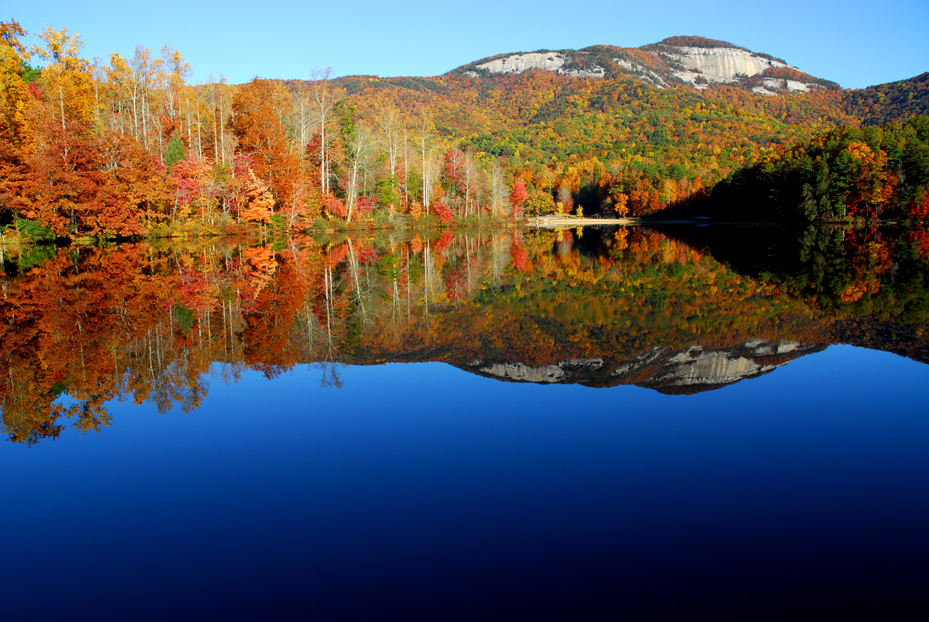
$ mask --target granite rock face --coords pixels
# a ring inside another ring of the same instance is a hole
[[[733,83],[739,75],[751,76],[761,73],[770,67],[789,67],[784,63],[759,56],[742,49],[731,48],[676,47],[658,53],[665,56],[674,64],[680,65],[683,69],[674,70],[674,74],[683,81],[692,85],[706,87],[697,83],[701,76],[706,83]]]
[[[506,381],[551,384],[583,384],[591,386],[613,386],[621,384],[632,384],[664,393],[693,393],[711,390],[763,375],[801,356],[820,350],[820,345],[804,345],[796,341],[751,339],[738,346],[721,350],[707,349],[699,345],[674,350],[656,347],[631,357],[615,359],[609,356],[580,359],[567,359],[553,364],[532,366],[521,362],[500,362],[477,360],[464,364],[462,368],[473,373]]]
[[[803,81],[802,72],[778,59],[720,42],[718,46],[699,47],[662,43],[635,49],[598,46],[581,50],[542,51],[502,55],[474,62],[456,70],[475,79],[494,74],[519,74],[531,70],[551,72],[572,77],[600,79],[625,75],[663,89],[680,85],[703,90],[714,84],[739,84],[756,94],[772,96],[785,93],[808,92],[813,89],[824,88],[821,81],[811,78],[809,82]],[[787,70],[791,78],[777,77],[780,69]],[[759,76],[749,83],[742,83],[753,76]]]
[[[705,351],[698,345],[670,357],[663,373],[654,378],[652,382],[679,387],[688,387],[698,385],[716,386],[730,384],[771,371],[778,366],[773,364],[760,364],[752,359],[726,352]]]
[[[561,382],[571,375],[571,372],[580,369],[595,370],[603,367],[603,359],[570,359],[553,365],[537,366],[529,366],[522,363],[495,363],[478,368],[481,373],[507,380],[536,383],[556,383]],[[481,365],[478,361],[474,366]]]
[[[534,53],[515,54],[502,58],[496,59],[477,65],[477,68],[493,73],[520,73],[532,69],[560,72],[565,63],[565,56],[559,52]]]
[[[600,66],[594,66],[587,68],[565,68],[566,58],[564,54],[558,52],[530,53],[517,54],[495,59],[476,65],[476,68],[494,74],[521,73],[532,69],[544,71],[549,71],[574,77],[587,78],[601,78],[605,76],[606,70]],[[473,77],[481,75],[475,71],[466,72]]]

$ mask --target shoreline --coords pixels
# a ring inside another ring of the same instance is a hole
[[[554,230],[604,226],[658,227],[667,226],[785,227],[834,225],[855,227],[868,226],[911,226],[915,222],[895,220],[859,221],[825,220],[809,222],[769,222],[723,221],[689,218],[666,219],[641,217],[598,218],[563,216],[542,216],[517,220],[505,219],[482,221],[461,222],[450,224],[424,223],[409,223],[399,226],[368,223],[354,223],[350,226],[312,227],[299,231],[300,234],[346,234],[362,232],[409,231],[416,233],[474,228],[521,228]],[[272,238],[281,231],[270,227],[263,230],[251,223],[245,224],[238,223],[229,226],[193,228],[189,229],[158,230],[136,236],[124,237],[106,237],[104,243],[116,243],[164,240],[179,241],[257,235],[262,238]],[[16,236],[3,236],[0,240],[0,249],[5,251],[45,244],[64,246],[94,246],[102,241],[92,236],[36,241]]]

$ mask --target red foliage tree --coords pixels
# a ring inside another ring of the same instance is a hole
[[[24,216],[42,221],[58,235],[94,235],[102,233],[125,235],[141,234],[155,221],[165,216],[158,208],[170,200],[165,168],[135,141],[116,134],[109,134],[103,137],[88,131],[75,122],[65,129],[52,122],[45,130],[51,138],[49,145],[29,158],[30,169],[23,182],[23,191],[28,201],[21,210]]]
[[[513,186],[510,198],[510,202],[512,206],[512,212],[514,217],[518,218],[523,215],[523,205],[528,198],[529,195],[525,185],[522,179],[517,179]]]
[[[433,212],[438,215],[443,223],[451,223],[453,219],[453,215],[448,205],[441,201],[434,201],[431,206]]]

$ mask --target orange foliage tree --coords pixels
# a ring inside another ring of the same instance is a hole
[[[253,158],[255,173],[267,183],[279,203],[286,204],[292,201],[295,181],[300,173],[299,160],[290,147],[284,117],[289,107],[288,94],[280,82],[257,78],[240,88],[233,99],[233,115],[232,124],[241,152]]]

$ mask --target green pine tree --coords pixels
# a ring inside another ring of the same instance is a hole
[[[176,131],[171,134],[165,153],[165,163],[167,166],[171,166],[185,158],[187,154],[182,141]]]

